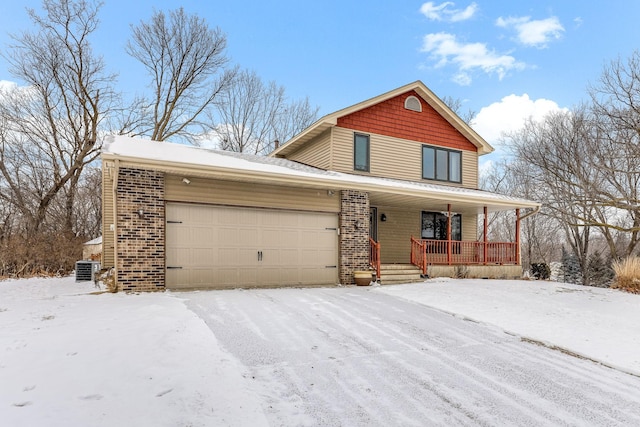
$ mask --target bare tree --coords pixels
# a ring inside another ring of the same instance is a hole
[[[213,132],[219,141],[220,148],[231,151],[258,154],[265,154],[272,150],[276,140],[284,142],[311,124],[316,119],[318,108],[312,108],[307,98],[301,101],[288,102],[284,87],[278,86],[275,82],[263,83],[262,79],[254,72],[245,70],[239,73],[225,91],[221,93],[220,101],[216,106],[216,117],[210,121],[219,123],[213,128]]]
[[[292,101],[286,105],[275,118],[272,131],[272,135],[269,140],[273,144],[276,140],[279,143],[284,143],[305,129],[316,121],[318,117],[319,107],[312,107],[308,97],[297,101]],[[271,151],[276,147],[270,145],[267,151]]]
[[[525,198],[531,200],[544,200],[546,197],[544,189],[539,184],[536,179],[536,171],[534,167],[517,159],[504,158],[494,164],[481,178],[481,188],[491,192]],[[527,217],[521,225],[522,264],[527,268],[532,263],[549,263],[560,256],[563,240],[557,237],[562,234],[561,227],[555,218],[546,215],[544,213]],[[488,233],[491,239],[502,241],[514,241],[514,219],[513,212],[507,211],[499,212],[489,213],[488,220]]]
[[[607,240],[613,258],[631,255],[635,251],[640,239],[640,52],[635,51],[627,61],[615,60],[605,67],[597,83],[590,88],[594,121],[598,134],[598,145],[593,147],[593,161],[600,171],[603,182],[599,187],[598,200],[602,206],[601,212],[606,212],[613,221],[609,221],[603,217],[598,219],[603,226],[603,232]]]
[[[572,252],[576,257],[582,271],[586,271],[592,237],[598,232],[606,236],[617,220],[615,213],[608,209],[609,202],[606,197],[607,189],[607,172],[600,167],[595,159],[596,150],[603,148],[596,128],[587,108],[583,106],[568,112],[551,113],[542,122],[527,121],[523,129],[508,135],[509,143],[519,161],[532,167],[531,174],[536,185],[544,190],[544,214],[555,218],[561,225]],[[588,275],[583,275],[583,284],[588,285]]]
[[[465,112],[462,111],[463,104],[462,100],[458,98],[454,98],[450,96],[445,96],[440,99],[467,124],[471,124],[476,116],[476,112],[470,109]]]
[[[73,209],[78,182],[85,166],[98,156],[98,133],[101,122],[112,107],[115,98],[112,90],[113,76],[106,73],[102,58],[93,55],[89,39],[98,26],[99,4],[82,0],[43,0],[44,15],[40,16],[32,9],[27,10],[36,30],[12,36],[13,43],[3,55],[10,65],[11,74],[27,84],[27,88],[14,87],[4,90],[0,107],[0,171],[5,183],[0,188],[0,198],[15,205],[26,221],[25,228],[28,234],[37,232],[45,221],[48,209],[56,198],[65,193],[63,229],[69,233],[73,233]]]
[[[155,12],[149,22],[142,22],[137,26],[132,27],[132,37],[126,47],[127,53],[139,61],[146,69],[151,79],[150,88],[153,94],[149,100],[143,97],[137,99],[121,126],[121,132],[136,135],[143,135],[158,141],[163,141],[173,137],[180,137],[192,141],[195,135],[200,134],[204,124],[199,120],[214,103],[221,91],[225,89],[236,71],[225,69],[228,60],[224,53],[226,46],[226,37],[219,28],[211,28],[203,18],[186,14],[182,7],[167,14],[161,11]]]

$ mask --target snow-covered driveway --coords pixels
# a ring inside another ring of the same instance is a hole
[[[190,292],[176,295],[212,329],[220,345],[245,367],[244,375],[254,395],[258,396],[270,425],[640,425],[640,378],[530,343],[491,326],[461,319],[414,302],[368,288],[340,288],[240,290],[212,292]]]

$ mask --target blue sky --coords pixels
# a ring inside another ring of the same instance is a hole
[[[198,14],[225,32],[228,39],[228,54],[233,62],[256,71],[264,80],[274,80],[285,87],[292,98],[309,97],[324,115],[416,80],[421,80],[439,96],[450,96],[464,101],[464,107],[479,113],[474,127],[491,143],[496,144],[501,131],[519,127],[523,117],[542,114],[550,109],[570,107],[586,99],[587,84],[596,81],[604,65],[617,57],[628,58],[640,41],[640,2],[629,0],[611,0],[605,3],[572,0],[554,1],[479,1],[431,2],[400,0],[340,1],[330,0],[311,2],[296,0],[265,2],[243,1],[134,1],[106,0],[101,13],[101,27],[94,41],[95,50],[103,54],[110,70],[119,73],[119,87],[128,93],[144,90],[145,81],[142,69],[123,52],[130,32],[130,25],[149,18],[155,8],[165,10],[183,6],[187,12]],[[25,7],[39,8],[40,1],[27,0],[19,2],[3,2],[0,8],[0,47],[9,41],[6,33],[28,28]],[[0,57],[0,80],[16,81],[8,72],[5,61]]]

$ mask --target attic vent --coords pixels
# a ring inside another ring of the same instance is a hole
[[[413,96],[410,96],[406,98],[404,106],[406,109],[418,112],[422,112],[422,108],[421,103],[417,97]]]

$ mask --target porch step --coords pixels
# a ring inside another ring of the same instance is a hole
[[[380,282],[382,285],[387,284],[409,283],[422,281],[420,269],[411,264],[381,264],[381,273]]]

